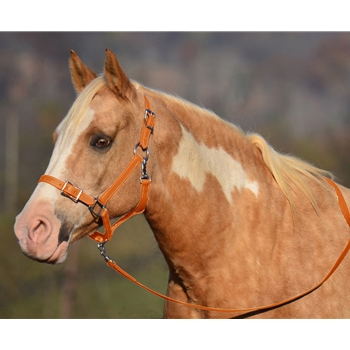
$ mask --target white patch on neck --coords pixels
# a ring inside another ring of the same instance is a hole
[[[197,143],[193,136],[181,126],[183,136],[180,142],[178,152],[173,159],[172,170],[182,178],[188,179],[194,188],[200,193],[203,189],[206,178],[206,174],[211,174],[216,177],[221,186],[226,197],[231,204],[232,202],[232,192],[236,187],[238,190],[247,189],[254,193],[257,198],[259,191],[259,186],[257,181],[248,181],[246,173],[240,163],[232,158],[233,157],[221,148],[209,148],[203,143]]]

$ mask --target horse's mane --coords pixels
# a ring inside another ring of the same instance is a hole
[[[68,113],[62,125],[62,132],[69,137],[71,137],[75,129],[79,124],[89,108],[92,100],[97,93],[107,86],[105,79],[103,74],[95,79],[89,84],[80,92]]]
[[[132,82],[137,90],[144,90],[152,94],[160,95],[171,103],[178,103],[188,110],[197,112],[190,115],[197,114],[204,114],[211,118],[227,123],[242,135],[260,150],[264,161],[281,190],[288,200],[294,213],[298,213],[292,197],[292,188],[297,188],[306,196],[316,211],[318,211],[317,201],[313,192],[310,186],[310,180],[318,183],[324,186],[323,176],[333,177],[331,173],[325,170],[320,169],[298,158],[291,156],[282,154],[274,150],[261,135],[255,134],[244,134],[242,130],[234,125],[224,121],[214,113],[206,109],[202,108],[183,99],[163,92],[144,87],[143,85],[134,81]],[[70,110],[65,124],[66,132],[73,131],[87,111],[92,100],[95,95],[107,85],[103,75],[102,75],[92,81],[78,96]]]
[[[266,165],[270,171],[284,194],[290,203],[293,212],[297,214],[297,208],[296,208],[292,197],[291,190],[293,186],[300,190],[308,199],[316,211],[318,211],[317,201],[311,188],[309,180],[317,182],[323,186],[325,185],[323,178],[328,177],[333,178],[333,176],[330,172],[318,168],[296,157],[282,154],[274,150],[272,146],[269,145],[263,137],[257,134],[247,134],[247,139],[255,145],[260,151]]]

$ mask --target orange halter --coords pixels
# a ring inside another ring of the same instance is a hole
[[[68,181],[64,182],[56,178],[49,175],[42,175],[38,182],[45,182],[55,187],[60,190],[62,195],[67,197],[76,203],[80,202],[86,205],[96,219],[101,219],[106,232],[101,234],[98,230],[88,236],[92,239],[98,242],[98,248],[109,266],[132,282],[157,296],[169,301],[202,310],[219,312],[242,313],[261,311],[265,311],[282,306],[301,298],[319,288],[334,272],[343,260],[350,248],[350,239],[335,263],[326,276],[314,287],[306,291],[288,299],[272,304],[263,306],[240,309],[227,309],[210,307],[183,302],[169,297],[153,290],[142,284],[122,269],[106,254],[105,247],[105,243],[111,239],[115,229],[132,216],[143,213],[147,205],[151,182],[151,178],[146,171],[146,167],[149,155],[148,145],[150,137],[154,130],[155,115],[150,109],[150,105],[148,100],[145,96],[146,111],[139,141],[134,148],[134,155],[129,163],[112,185],[97,198],[92,197],[73,185]],[[141,186],[141,193],[139,203],[129,212],[120,218],[111,226],[108,210],[106,206],[108,202],[111,198],[118,190],[139,164],[142,164],[142,173],[140,178]],[[342,214],[350,227],[350,213],[343,196],[337,185],[330,179],[325,180],[335,189],[338,199],[339,206]],[[135,152],[139,146],[146,155],[144,158]]]
[[[141,131],[140,140],[136,145],[134,149],[134,155],[124,170],[109,188],[108,188],[97,198],[92,197],[73,185],[68,180],[64,182],[50,175],[42,175],[38,182],[45,182],[55,187],[60,190],[62,195],[67,197],[76,203],[81,202],[87,206],[92,214],[96,219],[101,219],[105,229],[104,233],[97,231],[88,236],[99,243],[105,243],[111,239],[115,229],[132,216],[143,213],[147,205],[151,181],[151,177],[147,173],[146,167],[149,155],[148,147],[150,136],[153,133],[155,120],[155,114],[149,108],[149,101],[145,96],[146,109],[144,119],[144,123]],[[112,226],[110,220],[108,210],[106,206],[108,202],[119,189],[139,164],[142,164],[142,171],[140,179],[141,187],[141,193],[139,202],[132,210],[121,217]],[[144,158],[135,152],[139,146],[146,155]]]

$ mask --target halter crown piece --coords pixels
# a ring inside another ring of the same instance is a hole
[[[155,291],[143,285],[117,265],[106,253],[105,248],[105,243],[111,239],[115,229],[132,216],[143,213],[147,205],[151,182],[151,178],[148,174],[146,168],[149,155],[149,151],[148,146],[150,137],[154,130],[155,114],[151,111],[149,101],[145,95],[145,104],[146,108],[139,141],[135,146],[134,151],[134,155],[127,166],[110,187],[106,190],[97,198],[92,197],[73,185],[68,181],[64,182],[56,178],[49,175],[42,175],[38,182],[45,182],[55,187],[60,190],[62,195],[70,199],[76,203],[80,202],[86,205],[95,218],[102,221],[105,231],[104,233],[96,231],[88,237],[98,242],[98,248],[109,266],[122,275],[137,285],[157,296],[169,301],[202,310],[221,312],[242,313],[260,311],[265,311],[282,306],[297,300],[319,288],[334,272],[340,264],[350,249],[350,239],[338,258],[328,273],[318,284],[306,291],[288,299],[273,304],[257,307],[253,307],[241,309],[227,309],[211,307],[188,303],[171,298]],[[140,163],[142,166],[140,181],[141,185],[141,193],[139,202],[133,209],[121,217],[111,226],[108,210],[106,206],[108,202],[115,194]],[[325,179],[335,190],[337,196],[340,209],[347,223],[350,227],[350,213],[345,200],[338,186],[331,179]],[[136,152],[138,147],[145,153],[145,157],[142,157]]]

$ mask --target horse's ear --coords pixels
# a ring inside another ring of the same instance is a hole
[[[82,91],[86,85],[87,85],[98,76],[88,67],[84,65],[76,53],[75,53],[72,49],[70,53],[69,66],[70,68],[72,81],[75,88],[75,89],[78,93]]]
[[[118,96],[123,98],[127,96],[128,93],[132,93],[133,89],[133,85],[131,83],[129,79],[119,64],[116,57],[113,52],[106,48],[106,57],[105,68],[104,72],[108,86]]]

